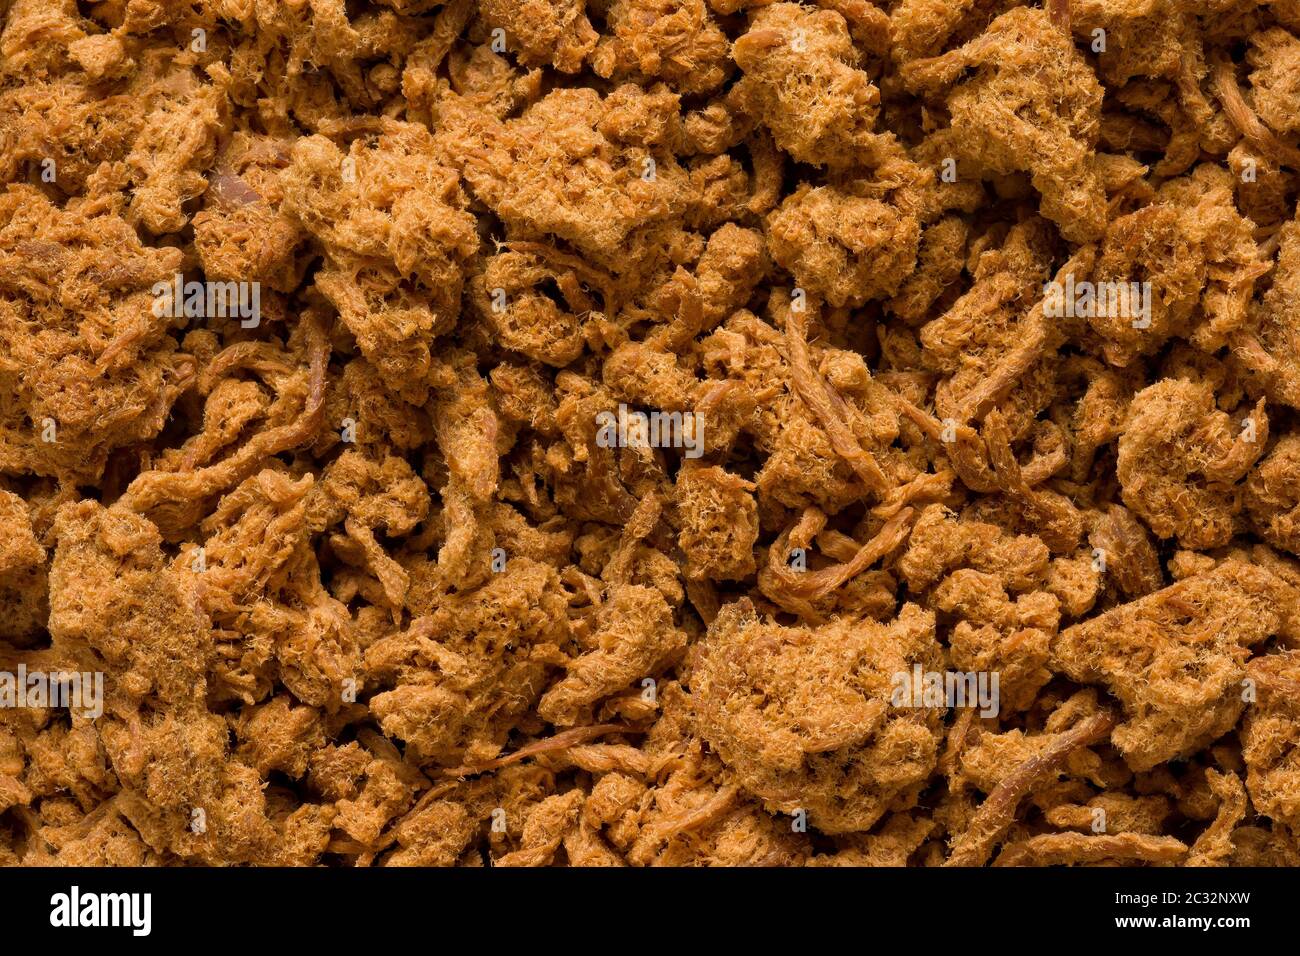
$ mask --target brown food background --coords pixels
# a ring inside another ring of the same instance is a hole
[[[107,865],[883,865],[1108,863],[1294,865],[1300,858],[1300,222],[1300,4],[1293,0],[1052,0],[1045,9],[1002,0],[707,0],[193,0],[0,0],[0,669],[103,671],[105,712],[95,720],[50,708],[0,709],[0,863]],[[892,706],[891,676],[913,668],[999,673],[1001,713]],[[175,277],[260,284],[262,320],[155,317],[153,288]],[[596,416],[619,408],[701,414],[705,452],[598,445]],[[1151,322],[1045,315],[1044,283],[1150,282]]]

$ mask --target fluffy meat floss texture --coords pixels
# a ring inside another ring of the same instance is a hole
[[[703,737],[717,750],[739,785],[759,798],[769,810],[791,813],[804,808],[812,824],[829,833],[867,830],[892,806],[912,801],[934,767],[940,736],[940,711],[933,709],[899,710],[891,700],[897,673],[910,674],[915,663],[930,671],[941,661],[942,650],[935,639],[933,617],[915,605],[904,608],[895,622],[841,621],[818,628],[788,628],[765,622],[740,603],[727,606],[710,627],[691,685]]]
[[[1294,599],[1292,590],[1272,572],[1241,561],[1228,561],[1215,568],[1063,631],[1052,647],[1057,667],[1076,680],[1103,681],[1123,704],[1127,720],[1113,731],[1112,741],[1135,770],[1148,770],[1164,761],[1196,752],[1235,725],[1247,705],[1240,692],[1250,647],[1287,628],[1286,608]]]
[[[1069,38],[1043,10],[1019,7],[999,16],[984,33],[955,50],[934,59],[910,61],[902,70],[902,79],[917,91],[947,90],[947,107],[952,116],[952,146],[963,151],[970,161],[996,175],[1025,171],[1041,197],[1042,214],[1057,223],[1066,239],[1079,243],[1097,239],[1105,224],[1105,194],[1095,151],[1099,134],[1103,88]],[[971,68],[976,74],[965,82],[954,82]]]
[[[0,706],[0,865],[571,866],[1300,865],[1300,78],[1300,5],[1293,0],[313,0],[309,2],[0,0],[0,672],[103,674],[102,707]],[[164,307],[177,282],[197,292],[190,308]]]
[[[1262,403],[1233,417],[1216,408],[1214,392],[1201,383],[1165,379],[1134,396],[1125,430],[1120,439],[1116,466],[1124,501],[1161,538],[1175,537],[1185,547],[1204,549],[1228,544],[1240,523],[1243,490],[1239,483],[1264,449],[1269,422]]]
[[[171,280],[183,261],[179,250],[145,246],[119,210],[92,204],[61,208],[30,187],[12,186],[0,202],[0,471],[98,480],[110,454],[116,447],[147,441],[163,429],[169,410],[196,368],[168,333],[169,318],[155,316],[153,285]]]

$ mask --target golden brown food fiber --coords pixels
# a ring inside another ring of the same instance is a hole
[[[657,866],[1300,865],[1300,4],[1253,0],[324,0],[308,3],[0,0],[0,865]],[[55,694],[14,694],[18,673],[51,679]]]

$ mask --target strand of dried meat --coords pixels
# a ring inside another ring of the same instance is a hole
[[[770,568],[786,590],[793,596],[813,600],[824,597],[863,571],[877,560],[890,553],[902,543],[909,533],[913,509],[904,508],[885,523],[877,533],[859,549],[850,561],[814,571],[795,572],[779,561],[779,557],[770,560]]]
[[[1040,779],[1059,768],[1074,750],[1106,740],[1118,722],[1118,714],[1108,710],[1089,717],[1070,730],[1062,733],[1041,752],[1025,761],[1009,774],[987,797],[954,847],[944,866],[981,866],[987,862],[996,843],[1013,823],[1020,801]]]
[[[1225,57],[1217,57],[1212,68],[1212,79],[1215,92],[1220,100],[1229,119],[1242,135],[1262,152],[1266,153],[1282,163],[1300,170],[1300,150],[1282,142],[1259,118],[1246,102],[1236,81],[1235,68],[1231,60]]]
[[[561,750],[612,733],[632,734],[645,733],[642,729],[620,724],[600,724],[569,729],[553,736],[527,745],[512,753],[481,764],[469,765],[443,770],[441,775],[445,777],[460,777],[496,770],[539,754]]]
[[[821,377],[812,364],[806,339],[806,312],[792,310],[789,312],[786,324],[786,337],[791,369],[791,380],[796,391],[809,409],[824,427],[834,449],[850,466],[871,493],[884,496],[890,483],[873,457],[863,449],[842,414],[847,409],[844,402]]]
[[[216,493],[237,483],[252,474],[266,458],[306,443],[317,434],[324,405],[326,370],[331,349],[320,318],[313,314],[305,320],[309,367],[308,392],[301,415],[293,422],[258,433],[236,452],[221,462],[196,471],[182,472],[147,472],[137,477],[128,488],[121,500],[124,505],[138,512],[144,512],[164,502],[200,499]]]
[[[1006,846],[993,864],[998,867],[1019,866],[1040,866],[1083,863],[1096,863],[1112,860],[1127,860],[1154,863],[1177,863],[1187,855],[1188,846],[1174,837],[1129,833],[1093,836],[1075,833],[1053,833],[1040,835]]]

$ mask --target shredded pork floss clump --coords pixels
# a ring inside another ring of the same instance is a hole
[[[794,629],[761,622],[751,609],[737,602],[720,612],[701,647],[702,659],[693,678],[704,739],[714,747],[739,784],[773,810],[789,813],[806,808],[811,824],[828,833],[868,831],[892,805],[910,803],[935,766],[941,733],[938,709],[896,709],[891,700],[893,674],[910,673],[913,663],[931,669],[941,661],[941,649],[933,635],[933,616],[912,604],[903,608],[896,623],[845,620],[815,629]]]
[[[1294,2],[817,0],[381,0],[375,3],[101,2],[0,1],[0,862],[5,865],[644,866],[1300,865],[1300,8]],[[8,694],[20,671],[66,693]]]

